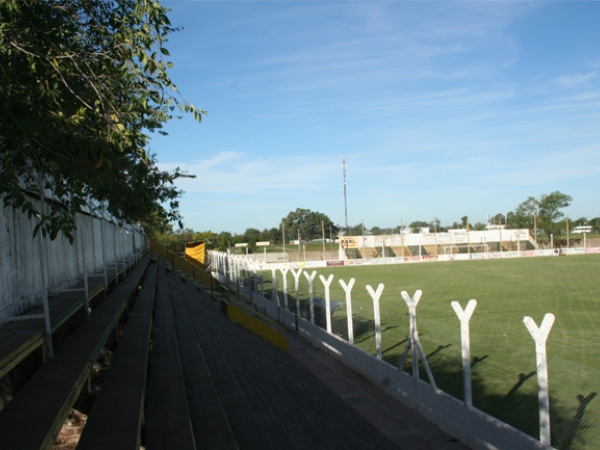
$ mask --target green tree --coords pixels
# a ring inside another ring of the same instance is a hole
[[[261,241],[261,233],[258,229],[252,228],[248,228],[244,233],[242,242],[248,243],[248,246],[251,252],[256,252],[256,242]]]
[[[205,244],[205,249],[209,250],[214,249],[218,241],[218,235],[210,230],[208,231],[200,232],[196,232],[193,236],[193,241],[203,241]]]
[[[539,230],[543,231],[548,237],[552,234],[560,234],[566,227],[565,222],[561,225],[558,220],[562,218],[564,214],[561,209],[568,207],[572,200],[571,196],[564,194],[559,191],[555,191],[551,193],[542,195],[537,199],[530,196],[523,202],[517,206],[513,219],[515,228],[524,228],[533,229],[535,227]]]
[[[178,197],[182,193],[173,186],[176,179],[187,175],[178,170],[167,172],[157,169],[155,156],[146,150],[150,132],[159,132],[176,108],[192,113],[199,122],[203,112],[179,97],[168,73],[171,63],[164,59],[170,54],[164,46],[170,33],[177,30],[170,25],[165,8],[153,0],[122,0],[118,1],[92,0],[1,0],[0,6],[0,193],[5,207],[15,207],[32,216],[41,212],[32,199],[48,196],[47,209],[41,216],[41,230],[54,238],[61,231],[70,239],[73,226],[73,213],[81,210],[90,198],[107,203],[109,212],[120,219],[130,221],[146,219],[156,210],[162,210],[169,220],[180,220]]]
[[[228,248],[234,244],[233,237],[231,233],[229,232],[221,232],[218,236],[217,243],[215,249],[221,251],[227,251]]]
[[[364,231],[366,230],[362,223],[360,224],[359,224],[349,227],[350,236],[362,236]]]
[[[265,229],[261,232],[260,236],[260,240],[263,241],[268,241],[275,245],[281,244],[282,242],[281,230],[273,227],[274,228],[269,229]]]
[[[289,213],[282,221],[285,228],[286,239],[290,240],[297,239],[298,231],[304,240],[310,240],[322,238],[322,223],[327,233],[331,229],[333,233],[338,233],[339,227],[335,226],[328,216],[319,212],[314,212],[308,209],[297,208],[296,210]]]
[[[376,226],[375,226],[370,229],[370,234],[375,235],[380,235],[384,234],[384,232],[380,227]]]
[[[469,222],[468,220],[468,216],[464,215],[466,216],[461,217],[461,224],[462,228],[466,229]]]
[[[412,221],[409,226],[413,233],[420,233],[421,228],[429,228],[431,224],[425,221]]]

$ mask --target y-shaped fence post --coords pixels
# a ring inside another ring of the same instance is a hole
[[[264,279],[263,264],[259,262],[258,264],[260,272],[261,282],[261,296],[264,297]]]
[[[540,433],[540,442],[544,448],[550,447],[551,443],[550,415],[549,400],[548,375],[546,345],[548,336],[556,317],[552,313],[547,313],[544,318],[540,327],[538,328],[534,320],[530,317],[524,317],[523,321],[535,341],[536,349],[536,358],[538,385],[539,423]]]
[[[345,292],[346,299],[347,313],[348,340],[348,341],[352,346],[354,342],[353,325],[352,309],[351,292],[353,286],[355,282],[355,278],[351,278],[351,279],[347,286],[343,280],[339,280],[340,285],[341,285]]]
[[[302,272],[302,268],[298,268],[297,270],[291,269],[291,271],[294,277],[295,281],[295,285],[296,305],[296,317],[300,317],[300,306],[299,285],[299,278]]]
[[[417,290],[412,298],[409,295],[406,291],[402,291],[401,294],[407,305],[409,310],[410,324],[410,335],[409,344],[412,348],[413,370],[413,375],[415,382],[419,379],[418,357],[419,353],[431,385],[435,390],[437,387],[433,375],[429,366],[418,335],[416,315],[416,308],[422,295],[422,290]],[[405,356],[403,356],[402,361],[405,361]],[[408,345],[405,354],[408,350]]]
[[[309,295],[310,317],[311,323],[315,324],[314,309],[314,301],[313,286],[313,282],[317,273],[318,272],[314,271],[310,275],[309,273],[305,271],[304,274],[309,284]]]
[[[458,301],[451,302],[451,305],[458,317],[461,325],[461,339],[462,355],[463,377],[464,401],[467,407],[472,407],[472,395],[471,372],[470,341],[470,332],[469,323],[478,301],[471,299],[468,303],[464,312]]]
[[[278,269],[273,268],[271,269],[272,273],[272,292],[271,299],[275,305],[280,306],[278,296],[276,278],[276,270]]]
[[[321,274],[319,277],[324,286],[325,294],[326,318],[326,328],[328,333],[331,334],[332,325],[331,322],[331,316],[330,293],[330,286],[334,276],[331,273],[327,279]]]
[[[379,284],[376,292],[370,285],[367,285],[366,288],[372,298],[374,307],[375,334],[376,339],[376,343],[377,359],[382,360],[382,352],[381,329],[380,308],[379,304],[379,300],[382,293],[384,289],[384,284]]]
[[[288,299],[287,278],[287,274],[289,270],[288,266],[280,269],[281,272],[283,277],[283,290],[284,302],[284,306],[287,310],[288,306]]]

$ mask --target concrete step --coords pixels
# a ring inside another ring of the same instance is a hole
[[[241,327],[233,324],[219,312],[218,304],[195,290],[190,290],[184,282],[182,286],[197,342],[202,351],[239,448],[306,448],[375,449],[398,448],[290,356]]]

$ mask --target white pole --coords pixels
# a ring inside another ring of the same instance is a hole
[[[89,294],[88,275],[85,246],[84,226],[83,221],[83,216],[82,218],[82,228],[81,237],[82,243],[81,248],[82,250],[83,268],[84,296],[85,308],[86,312],[86,316],[89,316]]]
[[[113,222],[114,228],[113,240],[113,244],[115,271],[115,285],[119,283],[118,276],[118,266],[117,245],[117,227],[116,223]]]
[[[47,268],[48,264],[47,255],[47,249],[41,228],[38,230],[39,242],[39,258],[42,280],[42,298],[44,310],[44,314],[46,338],[46,342],[45,355],[49,358],[53,358],[53,353],[52,330],[50,318],[50,314],[48,296],[48,277]],[[44,214],[45,197],[43,189],[40,207],[41,216],[40,217],[40,226],[41,224],[41,218]]]
[[[377,359],[382,360],[382,350],[381,329],[380,308],[379,304],[379,300],[384,289],[384,284],[379,284],[376,292],[370,285],[367,285],[366,288],[372,298],[374,307],[375,334],[376,340],[376,345]]]
[[[326,328],[328,333],[331,334],[332,327],[331,320],[331,316],[330,293],[330,286],[334,276],[331,273],[327,279],[321,274],[319,277],[324,286],[325,292],[326,319]]]
[[[91,269],[93,274],[95,274],[96,262],[96,255],[95,236],[94,223],[93,219],[93,215],[91,207],[90,208],[90,216],[89,214],[91,227],[92,247],[93,261]]]
[[[102,253],[103,261],[103,272],[105,288],[105,295],[107,294],[108,288],[107,267],[106,248],[105,243],[104,222],[101,218],[100,222],[101,234]]]
[[[314,303],[313,284],[315,277],[317,273],[318,272],[314,271],[310,275],[308,272],[304,272],[304,276],[305,276],[309,284],[309,295],[310,315],[310,319],[313,324],[315,323],[314,308]]]
[[[278,297],[276,281],[276,270],[277,269],[273,268],[271,269],[272,273],[272,294],[271,299],[275,305],[280,306]]]
[[[453,301],[451,305],[458,317],[461,327],[461,340],[462,354],[463,376],[464,402],[467,407],[472,407],[472,394],[471,371],[470,342],[470,330],[469,323],[478,301],[471,299],[468,303],[466,309],[463,311],[458,301]]]
[[[409,338],[412,354],[412,363],[413,377],[416,381],[419,377],[418,352],[416,342],[417,340],[415,335],[416,331],[416,308],[422,295],[422,290],[417,290],[412,298],[409,295],[406,291],[402,291],[401,294],[409,310],[409,328],[410,340]]]
[[[351,291],[353,286],[355,282],[355,278],[351,278],[349,283],[347,285],[343,280],[339,280],[340,285],[341,285],[345,292],[346,298],[347,316],[348,338],[348,342],[352,345],[354,344],[353,323],[352,303],[351,298]]]
[[[549,448],[551,444],[550,411],[549,404],[548,370],[547,363],[546,343],[550,331],[555,320],[555,316],[551,313],[547,313],[544,318],[540,327],[538,328],[534,320],[530,317],[525,317],[523,321],[535,341],[536,351],[536,358],[538,385],[539,423],[540,433],[540,443],[545,448]]]
[[[296,305],[296,316],[300,317],[300,307],[299,286],[299,279],[300,275],[302,272],[302,268],[298,268],[297,270],[291,269],[291,271],[294,277],[295,281],[295,285]]]
[[[287,274],[289,270],[289,268],[285,267],[280,269],[281,272],[283,277],[283,287],[284,303],[284,307],[288,309],[288,295],[287,278]]]

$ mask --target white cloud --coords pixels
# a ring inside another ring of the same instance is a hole
[[[564,75],[556,79],[557,83],[566,87],[572,87],[579,86],[583,84],[588,84],[589,82],[598,78],[598,71],[590,71],[592,72]]]
[[[327,156],[322,157],[308,156],[289,156],[255,157],[241,153],[219,153],[212,158],[190,162],[159,163],[160,170],[172,170],[176,167],[196,175],[197,179],[186,179],[178,180],[177,185],[186,192],[213,193],[233,193],[243,195],[296,190],[307,191],[317,191],[329,185],[331,178],[338,169],[340,163]]]

